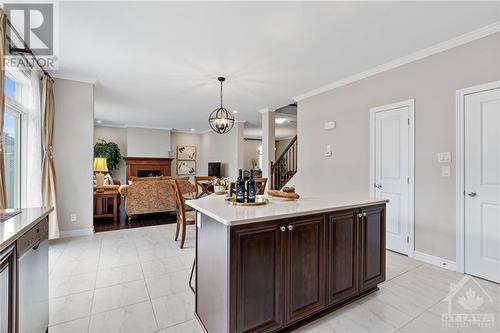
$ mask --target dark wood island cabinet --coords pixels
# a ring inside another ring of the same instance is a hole
[[[385,279],[385,201],[364,201],[356,205],[334,205],[329,209],[311,209],[312,214],[300,215],[308,211],[297,208],[294,214],[283,216],[273,210],[269,220],[265,219],[266,212],[262,211],[262,217],[257,218],[251,211],[260,207],[218,207],[220,199],[207,198],[205,203],[194,201],[188,204],[197,210],[197,227],[196,316],[207,332],[272,332],[289,331],[377,289],[377,285]],[[224,216],[224,209],[234,209],[236,216]],[[286,211],[286,202],[277,205],[278,211]],[[208,210],[211,201],[216,214]]]

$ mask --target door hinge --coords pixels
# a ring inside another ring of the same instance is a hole
[[[407,239],[407,243],[409,243],[409,236],[407,236],[406,241]]]
[[[410,178],[408,176],[407,178],[407,184],[411,183],[410,182]]]
[[[408,117],[408,127],[410,124],[410,119]]]

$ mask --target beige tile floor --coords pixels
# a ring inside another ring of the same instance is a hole
[[[50,333],[111,332],[203,332],[193,317],[194,305],[194,296],[188,288],[187,282],[194,255],[194,230],[190,227],[185,249],[178,249],[178,242],[173,241],[174,225],[159,226],[98,233],[91,237],[67,238],[51,242],[49,249],[50,279]],[[332,313],[298,330],[300,332],[500,332],[500,285],[476,279],[493,300],[485,305],[484,312],[496,314],[495,327],[444,327],[440,315],[447,312],[447,304],[442,301],[449,294],[450,283],[457,283],[464,275],[429,265],[395,253],[387,252],[387,281],[380,285],[379,291]]]

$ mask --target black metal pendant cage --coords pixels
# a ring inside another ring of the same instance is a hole
[[[227,109],[220,107],[211,112],[208,121],[213,131],[219,134],[224,134],[228,132],[233,128],[235,119],[231,113]]]
[[[223,83],[226,79],[223,77],[218,77],[218,81],[220,82],[220,107],[212,111],[210,115],[208,120],[209,124],[213,131],[219,134],[224,134],[230,131],[233,127],[235,119],[231,113],[227,109],[223,107]]]

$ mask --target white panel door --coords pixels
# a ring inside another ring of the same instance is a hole
[[[375,197],[389,200],[386,211],[386,247],[391,250],[408,255],[409,220],[409,186],[408,182],[409,172],[409,106],[402,107],[375,112],[375,153],[374,151],[375,169]]]
[[[465,228],[465,272],[477,276],[500,283],[500,88],[487,91],[466,95],[464,103],[465,109],[464,117],[465,121]]]

